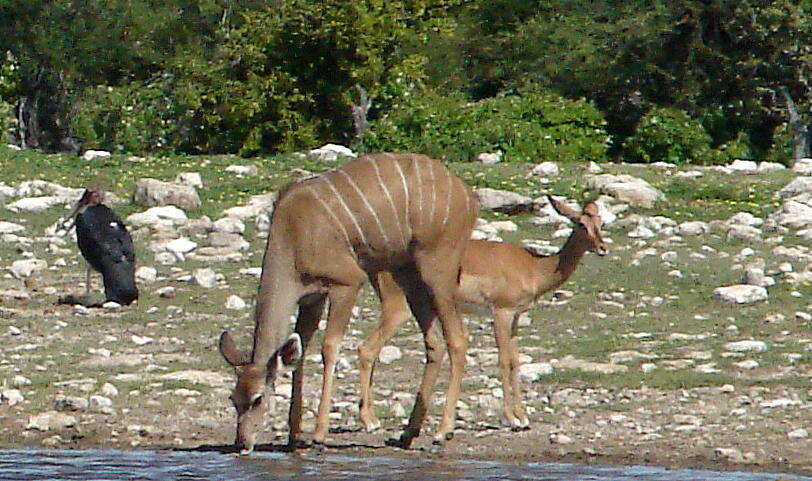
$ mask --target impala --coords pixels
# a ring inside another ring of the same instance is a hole
[[[468,186],[439,162],[417,154],[378,154],[364,156],[330,172],[292,184],[280,192],[271,221],[254,316],[253,349],[249,352],[239,350],[227,332],[222,333],[218,347],[226,361],[235,368],[237,382],[231,398],[237,413],[236,445],[245,453],[253,451],[257,431],[267,409],[265,392],[272,385],[280,364],[295,364],[289,419],[289,443],[295,445],[301,433],[303,367],[302,356],[318,326],[325,301],[329,299],[327,325],[322,345],[323,381],[313,442],[322,445],[326,436],[337,353],[361,284],[384,270],[390,272],[390,279],[415,313],[426,340],[427,362],[411,418],[398,443],[407,449],[420,430],[442,362],[443,348],[436,337],[429,335],[435,317],[439,317],[451,361],[451,375],[446,394],[446,406],[435,438],[440,444],[453,436],[453,423],[464,368],[467,336],[454,299],[461,255],[476,218],[477,205]],[[294,334],[286,339],[289,320],[298,311]]]
[[[572,221],[574,225],[571,235],[559,252],[553,256],[539,257],[512,243],[468,240],[461,261],[461,271],[456,299],[460,305],[469,304],[484,305],[492,310],[494,318],[494,329],[499,355],[499,366],[504,395],[503,406],[504,417],[513,429],[523,429],[530,425],[521,397],[518,375],[520,365],[516,340],[518,318],[543,294],[558,287],[567,280],[576,268],[587,250],[604,256],[607,251],[601,235],[602,222],[595,202],[585,203],[582,214],[555,199],[548,198],[555,210]],[[373,413],[371,399],[371,385],[374,363],[381,349],[401,324],[411,317],[409,306],[397,285],[387,273],[381,273],[376,280],[376,289],[381,299],[382,315],[380,323],[359,348],[361,393],[360,398],[360,417],[367,430],[376,430],[381,424]]]

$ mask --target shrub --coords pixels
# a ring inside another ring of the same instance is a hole
[[[655,108],[644,116],[638,124],[635,133],[623,142],[623,152],[626,159],[631,162],[650,163],[661,161],[679,164],[706,163],[713,162],[717,159],[709,150],[711,141],[710,137],[700,122],[689,117],[685,112],[671,108]]]
[[[772,144],[765,157],[765,160],[783,164],[788,166],[792,164],[793,154],[793,136],[788,124],[784,123],[776,128],[773,133],[773,139]]]
[[[446,95],[431,91],[416,92],[404,103],[395,107],[383,117],[373,122],[364,140],[366,150],[416,151],[453,161],[470,161],[480,152],[503,151],[503,160],[521,162],[590,160],[602,160],[606,158],[608,138],[603,117],[593,105],[583,100],[569,100],[548,91],[524,90],[516,94],[504,95],[473,102],[461,93]]]

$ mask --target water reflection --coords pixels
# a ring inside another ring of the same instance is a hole
[[[212,452],[106,451],[0,450],[0,481],[117,481],[262,480],[325,481],[329,480],[410,481],[440,480],[461,481],[509,480],[570,481],[766,481],[784,480],[812,481],[811,477],[759,473],[721,472],[694,470],[668,470],[663,468],[640,466],[588,466],[557,463],[530,463],[521,465],[484,461],[452,461],[440,459],[416,459],[385,456],[363,458],[334,454],[309,454],[262,452],[247,458]]]

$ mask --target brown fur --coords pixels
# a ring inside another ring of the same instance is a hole
[[[327,327],[322,346],[324,374],[314,442],[322,443],[326,437],[336,356],[361,284],[381,271],[389,271],[415,312],[425,334],[429,332],[437,312],[452,360],[447,402],[438,434],[443,440],[451,433],[464,365],[467,337],[453,299],[462,251],[476,216],[476,205],[467,186],[437,161],[417,154],[376,154],[359,158],[334,171],[287,186],[277,200],[269,233],[254,318],[255,326],[252,352],[239,354],[226,332],[221,339],[221,353],[237,372],[237,385],[232,396],[238,415],[236,443],[250,452],[255,443],[255,434],[265,411],[263,396],[267,385],[272,385],[279,350],[288,329],[288,318],[299,310],[295,330],[305,351],[314,334],[326,300],[330,301]],[[428,361],[410,423],[400,440],[406,448],[419,433],[441,364],[434,353],[442,351],[439,341],[426,334]],[[300,433],[302,402],[302,361],[298,360],[294,374],[289,422],[291,444],[295,444]]]
[[[461,272],[456,300],[460,305],[471,304],[489,307],[494,314],[494,328],[499,354],[499,362],[504,394],[504,415],[511,427],[525,428],[529,423],[520,395],[518,376],[519,363],[516,336],[516,321],[540,296],[564,283],[575,269],[586,250],[604,255],[606,251],[600,232],[602,223],[594,203],[587,203],[582,214],[551,198],[555,210],[572,220],[574,224],[573,232],[558,254],[537,258],[519,246],[509,243],[470,240],[467,244],[461,262]],[[411,317],[409,306],[397,286],[388,274],[382,272],[377,279],[377,288],[382,301],[382,317],[380,323],[359,348],[361,393],[360,417],[369,431],[381,426],[371,409],[371,381],[373,364],[383,346],[401,324]]]

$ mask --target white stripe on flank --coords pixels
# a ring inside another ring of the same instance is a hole
[[[381,176],[379,167],[376,161],[372,158],[368,158],[374,169],[379,183],[392,209],[403,244],[404,250],[406,249],[408,242],[404,235],[400,219],[393,199],[388,189]]]
[[[345,228],[338,217],[335,214],[330,207],[318,194],[311,186],[308,186],[307,189],[313,196],[322,206],[325,210],[335,222],[340,229],[344,236],[348,246],[352,249],[352,244],[350,240],[349,236]]]
[[[428,218],[430,223],[433,223],[433,218],[435,209],[436,197],[436,186],[434,172],[434,167],[435,163],[431,162],[429,165],[430,181],[432,189],[432,196],[430,205],[429,216]]]
[[[387,154],[393,162],[394,165],[401,179],[404,191],[405,199],[405,213],[406,225],[409,230],[407,241],[411,239],[412,234],[412,230],[411,225],[409,221],[410,217],[410,199],[408,185],[404,174],[397,159],[391,154]]]
[[[338,170],[337,172],[343,175],[358,194],[365,205],[372,215],[380,231],[386,245],[388,245],[389,241],[388,237],[382,224],[379,217],[363,192],[348,173],[342,170]]]
[[[447,181],[447,195],[445,205],[446,203],[445,215],[444,215],[442,224],[445,226],[447,222],[450,212],[451,195],[454,186],[450,171],[446,168],[444,170],[446,174]]]
[[[355,216],[352,212],[348,207],[343,198],[333,184],[326,175],[321,177],[327,184],[328,186],[335,195],[344,209],[350,217],[353,223],[359,234],[359,236],[363,244],[368,245],[367,241],[361,228]],[[343,172],[339,170],[334,172]]]

